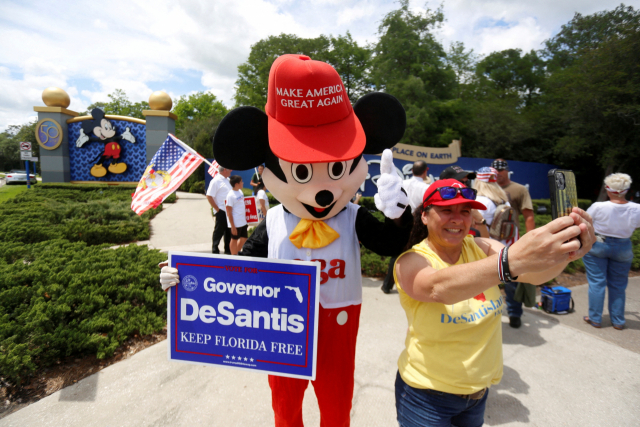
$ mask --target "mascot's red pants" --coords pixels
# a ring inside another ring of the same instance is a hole
[[[121,148],[119,144],[116,142],[110,142],[106,144],[105,144],[103,156],[112,158],[117,159],[120,157]]]
[[[320,308],[317,353],[316,380],[312,382],[319,406],[321,418],[320,427],[332,427],[349,426],[354,386],[355,351],[361,305],[329,309]],[[269,375],[269,382],[272,392],[272,404],[275,415],[275,427],[303,427],[302,408],[304,393],[309,381],[300,379],[282,377]]]

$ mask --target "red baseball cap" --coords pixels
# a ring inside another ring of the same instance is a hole
[[[465,188],[469,188],[456,179],[445,179],[436,181],[428,187],[423,196],[423,207],[426,202],[428,207],[430,205],[443,206],[447,206],[468,203],[470,204],[471,208],[481,210],[487,210],[486,206],[475,200],[466,199],[458,192],[454,198],[446,200],[442,198],[441,193],[436,189],[444,187]]]
[[[268,118],[268,130],[271,150],[277,157],[292,163],[320,163],[351,160],[363,152],[366,144],[366,136],[359,120],[355,114],[340,77],[332,66],[324,62],[311,60],[308,56],[287,54],[279,57],[275,60],[270,70],[267,100],[265,108]]]

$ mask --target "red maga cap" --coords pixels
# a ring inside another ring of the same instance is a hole
[[[354,112],[340,77],[334,68],[327,63],[311,60],[308,56],[287,54],[279,57],[275,60],[270,70],[266,110],[268,121],[270,148],[277,157],[292,163],[320,163],[350,160],[363,153],[366,143],[366,137],[360,122]]]
[[[468,187],[455,179],[445,179],[436,181],[430,185],[423,195],[423,206],[426,201],[427,203],[427,198],[430,194],[431,196],[428,200],[428,205],[446,206],[469,203],[471,208],[481,210],[487,210],[486,206],[475,200],[470,200],[465,198],[458,192],[453,199],[445,200],[443,199],[437,189],[443,187],[466,188]]]

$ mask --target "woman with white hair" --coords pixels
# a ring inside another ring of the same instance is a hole
[[[628,174],[616,173],[606,177],[604,181],[609,201],[593,203],[587,212],[592,216],[597,240],[589,253],[585,255],[583,259],[586,269],[589,286],[589,316],[584,316],[583,320],[596,328],[600,328],[605,295],[605,289],[608,289],[608,305],[611,321],[615,330],[623,330],[625,323],[624,313],[625,305],[625,293],[628,282],[628,275],[633,259],[632,244],[630,238],[636,228],[640,227],[640,205],[633,203],[629,203],[625,198],[632,181]]]

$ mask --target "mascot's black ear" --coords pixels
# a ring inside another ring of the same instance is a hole
[[[268,122],[267,115],[256,107],[239,107],[228,113],[219,124],[213,139],[213,152],[215,160],[223,167],[235,170],[247,170],[256,167],[264,162],[269,148],[268,133]]]
[[[362,97],[355,103],[354,110],[361,123],[366,135],[366,146],[364,150],[364,154],[380,154],[385,149],[392,147],[403,137],[406,125],[406,114],[404,109],[398,100],[394,97],[388,94],[380,92],[373,92]]]
[[[94,120],[96,120],[98,123],[104,118],[105,114],[103,110],[99,108],[94,108],[91,112],[91,114]]]
[[[92,120],[87,120],[83,121],[81,126],[83,130],[86,135],[93,135],[93,128],[101,126],[101,122],[105,115],[104,111],[99,108],[94,108],[91,112]]]

